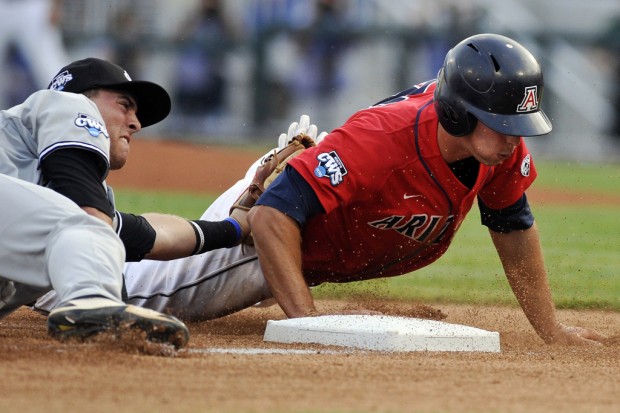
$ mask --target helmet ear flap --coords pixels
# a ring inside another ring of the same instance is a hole
[[[434,105],[440,122],[443,128],[451,135],[459,137],[464,136],[472,132],[475,128],[477,120],[474,116],[469,113],[465,107],[458,99],[447,84],[443,75],[443,67],[439,73],[434,97],[435,99]]]
[[[446,102],[442,102],[435,100],[435,106],[438,114],[439,120],[443,128],[451,135],[459,137],[469,134],[474,131],[477,121],[478,120],[463,108],[461,110],[457,110],[451,105]]]

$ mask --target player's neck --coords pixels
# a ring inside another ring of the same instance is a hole
[[[470,157],[471,155],[459,137],[451,136],[439,123],[437,133],[438,145],[442,156],[446,163],[449,164]]]

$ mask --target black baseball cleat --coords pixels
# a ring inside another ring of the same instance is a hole
[[[183,322],[173,316],[164,314],[153,310],[116,302],[105,298],[88,298],[69,301],[66,305],[56,308],[50,312],[47,322],[49,335],[61,341],[73,338],[80,340],[84,340],[96,334],[110,331],[118,333],[133,330],[139,330],[145,332],[147,340],[157,343],[172,344],[177,349],[184,347],[189,339],[189,331]]]

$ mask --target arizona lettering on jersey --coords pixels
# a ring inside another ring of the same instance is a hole
[[[382,101],[370,108],[359,111],[318,146],[308,149],[288,163],[303,176],[317,195],[326,213],[311,218],[303,229],[303,268],[313,268],[312,272],[304,274],[311,285],[334,280],[358,280],[404,274],[428,265],[445,253],[459,227],[479,195],[490,208],[498,209],[513,205],[537,176],[528,151],[522,140],[509,160],[496,167],[481,165],[474,187],[470,190],[456,178],[442,157],[437,142],[438,119],[432,103],[435,81],[421,84]],[[347,172],[338,176],[339,169]],[[337,154],[337,162],[332,154]]]
[[[367,223],[371,226],[383,230],[392,230],[396,231],[402,235],[421,243],[428,241],[430,236],[433,244],[440,243],[442,238],[449,226],[454,221],[454,216],[445,217],[439,216],[429,216],[425,214],[417,214],[409,217],[394,215],[375,221]]]

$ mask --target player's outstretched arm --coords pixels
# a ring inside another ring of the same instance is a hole
[[[239,244],[240,240],[247,235],[249,228],[242,230],[238,222],[232,218],[221,221],[187,220],[179,216],[157,213],[146,213],[142,215],[153,228],[156,235],[154,245],[150,252],[145,255],[146,259],[163,260],[168,260],[186,257],[221,248],[229,248]]]
[[[276,209],[266,206],[254,206],[248,214],[248,220],[254,237],[254,241],[263,273],[275,298],[286,315],[291,318],[310,316],[318,314],[310,291],[303,277],[301,269],[301,233],[296,221]]]
[[[276,209],[261,205],[252,208],[248,214],[248,220],[254,236],[254,244],[257,251],[263,274],[269,285],[274,297],[286,315],[290,318],[313,316],[321,315],[316,307],[310,290],[302,274],[301,233],[297,222]],[[361,309],[341,311],[337,314],[380,315],[378,311]]]
[[[168,260],[190,256],[194,250],[196,245],[196,237],[193,229],[190,223],[185,219],[177,216],[157,213],[146,213],[142,215],[151,225],[155,231],[156,235],[155,241],[153,247],[150,252],[144,258],[158,260]]]
[[[606,337],[595,331],[585,328],[565,326],[557,320],[551,292],[546,273],[543,256],[536,223],[528,230],[513,231],[509,233],[501,233],[490,231],[492,239],[497,250],[509,283],[516,297],[526,316],[537,333],[547,344],[581,345],[590,344],[598,344]]]
[[[244,232],[238,222],[231,217],[221,221],[188,220],[178,216],[159,213],[148,213],[137,215],[117,212],[119,235],[125,246],[127,262],[138,261],[143,259],[162,260],[168,260],[186,257],[221,248],[229,248],[239,244],[243,236],[247,236],[249,229]]]

